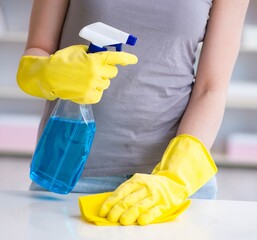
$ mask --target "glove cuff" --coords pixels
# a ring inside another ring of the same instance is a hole
[[[17,78],[17,83],[20,88],[26,93],[33,96],[44,98],[50,100],[54,100],[57,98],[52,93],[47,84],[45,80],[46,65],[49,60],[49,57],[23,56],[20,61],[20,62],[16,78]]]
[[[206,183],[216,174],[218,170],[213,159],[208,151],[200,140],[190,135],[184,134],[176,137],[171,141],[166,150],[159,164],[153,169],[152,174],[157,175],[165,176],[175,181],[183,186],[185,186],[188,191],[189,196],[196,192],[196,191]]]

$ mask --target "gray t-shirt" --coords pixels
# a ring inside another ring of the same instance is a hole
[[[106,1],[98,0],[71,0],[60,40],[60,49],[75,44],[88,44],[77,35],[80,29],[89,24],[100,21],[126,32],[135,35],[138,39],[136,46],[124,46],[123,50],[137,55],[139,60],[138,64],[119,68],[118,76],[111,80],[111,85],[105,92],[100,102],[93,107],[97,130],[91,150],[83,175],[88,176],[103,176],[132,174],[138,172],[149,173],[160,160],[169,142],[175,135],[180,121],[189,101],[195,75],[194,67],[198,43],[203,40],[211,6],[213,0],[198,0],[194,1],[182,0],[139,0],[110,0]],[[47,102],[39,131],[39,135],[51,112],[55,102]]]

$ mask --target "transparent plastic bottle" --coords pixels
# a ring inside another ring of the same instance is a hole
[[[32,160],[30,171],[30,177],[33,181],[49,191],[61,194],[68,194],[74,187],[83,172],[91,147],[96,129],[96,127],[91,105],[80,105],[67,100],[58,100],[58,101],[47,123],[35,150]]]
[[[42,187],[50,191],[61,194],[68,194],[74,187],[83,172],[91,147],[96,129],[96,126],[91,105],[82,105],[66,100],[58,100],[58,101],[48,121],[35,150],[32,160],[30,171],[30,178]],[[103,51],[107,51],[107,46],[115,47],[116,51],[122,51],[122,44],[135,45],[137,38],[130,34],[126,33],[100,22],[89,25],[80,30],[79,36],[89,41],[90,43],[87,53],[93,53]]]

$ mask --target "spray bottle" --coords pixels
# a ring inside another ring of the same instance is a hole
[[[82,105],[66,100],[59,99],[49,119],[36,147],[32,160],[30,170],[30,178],[36,183],[49,191],[61,194],[67,194],[73,189],[80,177],[84,169],[91,147],[96,129],[96,126],[91,105]],[[111,46],[116,48],[116,51],[122,51],[122,44],[135,45],[137,38],[131,35],[102,23],[98,22],[89,25],[85,27],[80,31],[79,36],[90,42],[88,53],[107,51],[107,47]]]

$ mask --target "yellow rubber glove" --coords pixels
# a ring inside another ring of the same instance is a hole
[[[160,163],[154,169],[151,175],[145,174],[136,174],[130,179],[117,188],[114,192],[104,203],[101,207],[98,216],[106,218],[111,222],[118,222],[123,225],[129,225],[134,224],[145,225],[155,221],[168,213],[172,214],[172,209],[174,209],[174,213],[188,201],[187,198],[194,193],[216,174],[217,168],[212,158],[209,153],[201,142],[193,136],[185,135],[181,135],[176,137],[171,141],[164,154]]]
[[[108,218],[100,217],[99,214],[99,210],[101,206],[102,206],[106,199],[112,195],[112,192],[104,192],[106,193],[101,193],[92,195],[84,196],[80,196],[78,200],[79,200],[79,205],[82,217],[87,221],[95,224],[99,226],[113,226],[122,225],[118,222],[112,222],[107,219]],[[190,201],[184,201],[184,203],[177,206],[175,206],[169,211],[168,211],[160,217],[155,219],[152,223],[160,223],[174,220],[177,216],[178,216],[188,208],[190,204]]]
[[[118,72],[116,65],[119,64],[124,66],[130,64],[135,64],[137,61],[137,56],[123,52],[113,52],[109,51],[90,54],[86,54],[87,47],[83,45],[74,45],[58,51],[49,57],[41,56],[22,56],[17,73],[17,82],[20,88],[25,92],[33,96],[44,98],[50,100],[54,100],[58,98],[69,100],[81,104],[93,104],[99,102],[102,96],[104,90],[108,88],[110,84],[110,79],[115,77]]]

